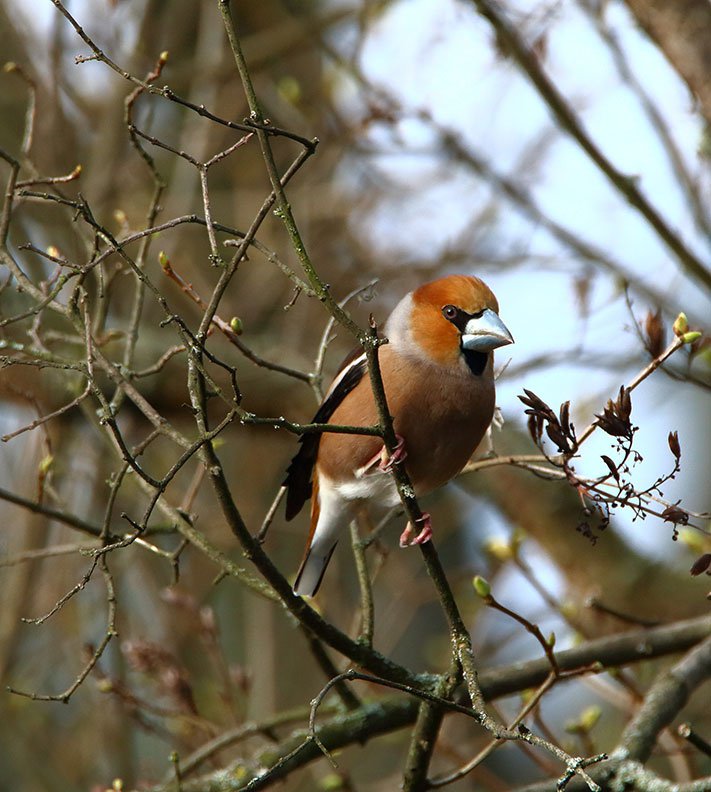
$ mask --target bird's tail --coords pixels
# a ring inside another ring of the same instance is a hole
[[[294,593],[301,596],[314,596],[320,586],[324,573],[338,541],[332,538],[329,542],[315,542],[307,548],[306,553],[303,559],[293,586]]]
[[[314,596],[318,590],[326,568],[335,549],[338,539],[338,532],[347,516],[348,511],[341,500],[337,498],[329,487],[320,488],[319,476],[315,476],[313,486],[313,495],[311,509],[311,531],[304,555],[293,588],[295,594],[303,596]]]

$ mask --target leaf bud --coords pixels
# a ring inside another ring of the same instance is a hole
[[[473,579],[472,583],[475,591],[478,596],[484,599],[488,598],[490,596],[491,588],[489,582],[483,577],[477,574]]]
[[[685,333],[680,337],[683,344],[692,344],[702,336],[702,333],[698,331],[690,331]]]
[[[673,331],[676,336],[681,336],[688,331],[688,320],[686,315],[684,312],[680,312],[675,321],[673,325]]]
[[[587,732],[588,732],[596,725],[600,718],[602,713],[601,708],[595,705],[591,705],[584,710],[580,717],[579,721],[582,728]]]
[[[504,563],[511,560],[514,556],[514,552],[510,542],[503,538],[499,537],[492,537],[485,542],[485,550],[498,561]]]
[[[47,454],[40,462],[38,468],[40,475],[46,475],[52,466],[54,461],[54,458],[52,454]]]

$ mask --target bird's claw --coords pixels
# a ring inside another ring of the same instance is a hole
[[[423,525],[418,533],[413,537],[414,530],[412,522],[408,522],[406,527],[400,537],[399,543],[401,548],[409,546],[424,544],[430,540],[433,534],[431,522],[430,514],[425,512],[419,519],[415,521],[416,525]]]
[[[357,471],[357,477],[371,474],[378,471],[388,473],[392,471],[394,465],[402,463],[407,456],[404,439],[400,435],[396,435],[397,442],[392,454],[388,454],[387,448],[383,445],[382,449],[376,454],[361,468]]]
[[[404,440],[401,435],[396,435],[397,442],[392,454],[389,455],[387,450],[384,446],[380,454],[380,461],[378,466],[381,471],[387,473],[391,472],[394,466],[403,462],[407,457],[407,453]]]

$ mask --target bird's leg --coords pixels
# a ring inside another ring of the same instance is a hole
[[[415,521],[416,525],[423,525],[415,537],[411,536],[414,532],[413,524],[410,520],[406,526],[400,537],[399,543],[402,548],[409,546],[424,544],[430,540],[433,534],[430,514],[425,512],[419,519]]]
[[[405,449],[405,442],[402,436],[396,434],[397,442],[392,454],[390,456],[385,446],[368,461],[363,467],[358,470],[358,477],[378,471],[387,473],[391,471],[394,465],[402,463],[407,458],[407,452]]]

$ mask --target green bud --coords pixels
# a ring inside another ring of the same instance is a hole
[[[291,104],[297,105],[302,97],[302,91],[300,83],[292,76],[285,76],[278,81],[277,86],[277,90],[280,96]]]
[[[691,331],[684,333],[681,337],[682,343],[687,344],[691,344],[697,340],[702,337],[702,333],[698,331]]]
[[[241,764],[232,767],[232,775],[237,782],[241,782],[248,778],[249,773],[246,767]]]
[[[556,636],[554,632],[551,632],[547,640],[548,644],[551,648],[555,646],[556,642]]]
[[[243,325],[242,321],[239,317],[235,316],[230,319],[230,327],[236,335],[241,335],[243,332]]]
[[[492,537],[485,542],[485,550],[497,560],[503,563],[509,561],[513,558],[513,551],[511,545],[506,539],[499,537]]]
[[[481,576],[477,575],[473,579],[472,583],[475,591],[478,596],[482,598],[486,598],[490,596],[491,588],[489,583],[486,579]]]
[[[676,319],[673,325],[673,331],[676,336],[680,336],[688,331],[688,320],[685,313],[681,312]]]
[[[52,466],[54,461],[54,456],[48,453],[40,462],[38,467],[40,475],[46,475]]]
[[[596,705],[591,705],[584,710],[579,719],[580,726],[587,732],[588,732],[596,725],[600,718],[602,713],[601,708]]]
[[[331,773],[322,778],[319,784],[319,788],[325,792],[335,792],[344,789],[343,777],[335,773]]]
[[[167,271],[170,267],[170,263],[167,254],[163,251],[159,251],[158,257],[159,263],[162,269]]]
[[[679,532],[679,540],[694,553],[700,554],[704,552],[706,548],[706,544],[705,537],[695,531],[684,529]]]

